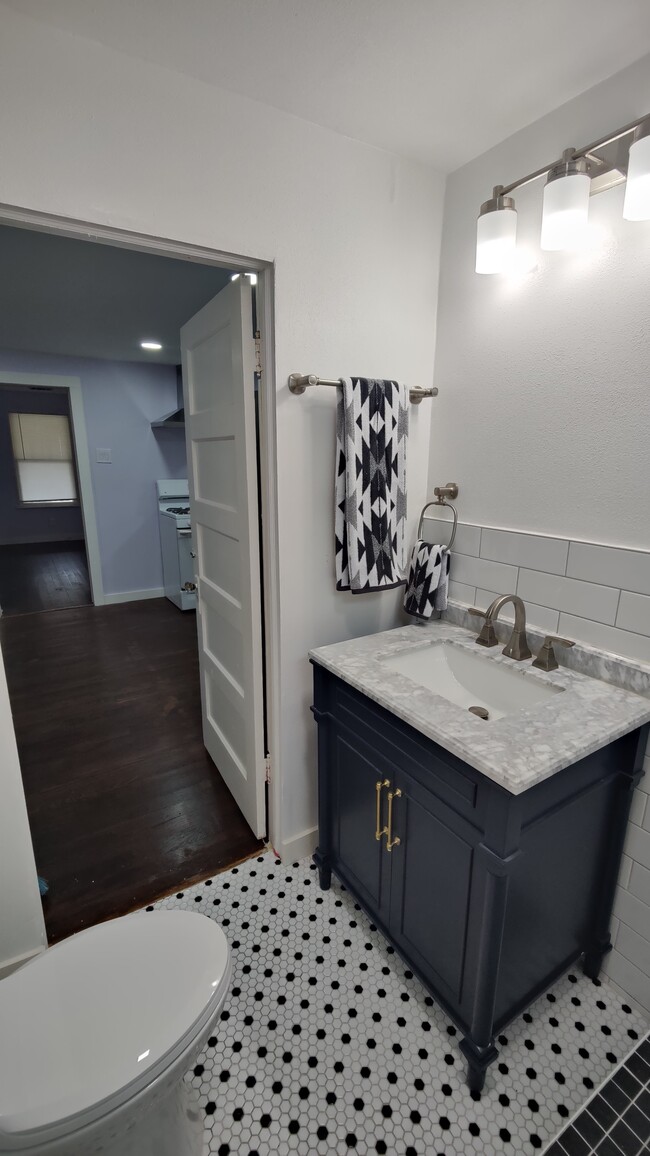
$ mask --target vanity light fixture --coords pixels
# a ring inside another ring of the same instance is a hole
[[[623,217],[629,221],[650,220],[650,120],[646,120],[636,131],[634,140],[629,149],[629,155],[626,190],[623,212]]]
[[[641,118],[582,148],[566,148],[561,158],[505,186],[495,185],[492,198],[481,206],[477,224],[476,272],[483,274],[504,272],[514,268],[517,216],[513,191],[542,177],[546,177],[543,199],[541,246],[543,250],[567,250],[581,247],[587,232],[589,197],[627,180],[623,217],[629,220],[650,220],[650,113]]]
[[[496,186],[493,191],[493,197],[482,204],[477,224],[476,272],[483,274],[503,272],[508,268],[514,257],[516,242],[517,216],[514,199],[501,194],[501,186]]]
[[[567,149],[562,161],[549,171],[544,189],[541,237],[541,248],[545,250],[565,250],[579,247],[586,233],[588,217],[591,179],[587,170],[587,161],[583,158],[574,159],[572,149]]]

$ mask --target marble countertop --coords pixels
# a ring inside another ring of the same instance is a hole
[[[519,794],[621,736],[650,721],[650,699],[566,667],[547,673],[532,668],[532,660],[517,662],[503,656],[501,647],[478,649],[485,660],[503,664],[519,672],[523,678],[537,680],[565,691],[543,702],[493,721],[484,721],[404,675],[386,667],[382,660],[411,649],[427,647],[436,641],[446,641],[477,654],[475,634],[446,620],[431,623],[407,626],[310,650],[310,658],[513,794]]]

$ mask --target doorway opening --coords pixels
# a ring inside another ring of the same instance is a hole
[[[0,383],[0,608],[4,616],[88,605],[92,602],[68,391],[61,387]]]
[[[268,624],[276,622],[273,406],[269,370],[272,278],[269,267],[165,241],[20,214],[0,215],[0,249],[4,269],[14,270],[11,315],[0,321],[0,391],[47,399],[51,414],[69,420],[71,456],[52,473],[72,472],[74,491],[62,499],[80,522],[89,565],[84,602],[24,601],[25,610],[0,617],[0,635],[37,865],[46,884],[45,915],[49,942],[186,886],[256,852],[272,829],[266,814],[266,769],[275,726],[263,698],[278,652]],[[17,563],[0,546],[0,588],[23,587]],[[20,415],[4,423],[21,433],[25,463],[36,433]],[[56,540],[32,544],[33,586],[41,581],[33,556],[58,554]],[[15,291],[26,268],[39,293]],[[31,412],[13,400],[10,415]],[[255,347],[258,323],[267,341]]]

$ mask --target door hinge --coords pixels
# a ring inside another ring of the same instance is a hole
[[[271,759],[269,754],[265,758],[265,782],[270,784],[271,778]]]
[[[261,376],[262,372],[261,355],[261,338],[260,331],[256,330],[254,335],[255,349],[255,375]]]

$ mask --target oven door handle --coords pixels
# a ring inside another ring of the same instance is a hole
[[[179,537],[191,537],[192,531],[189,529],[179,529],[177,532]]]

